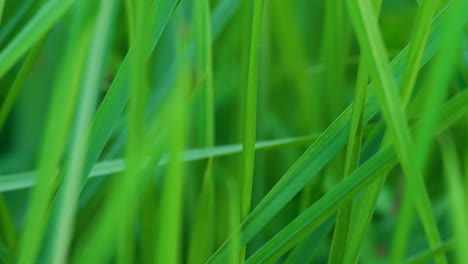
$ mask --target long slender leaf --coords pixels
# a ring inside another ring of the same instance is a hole
[[[248,241],[263,227],[271,220],[275,214],[320,171],[327,163],[344,145],[348,136],[348,128],[351,111],[349,107],[345,111],[299,159],[289,170],[266,196],[262,201],[239,227],[236,231],[234,235],[238,233],[243,234],[243,241]],[[423,64],[433,56],[438,46],[439,39],[435,37],[440,35],[441,25],[438,18],[436,21],[427,47],[423,59]],[[369,96],[367,100],[365,118],[366,122],[377,113],[378,109],[375,96],[373,89],[369,89]],[[401,54],[394,59],[391,65],[395,76],[399,80],[407,51],[405,48]],[[226,255],[230,242],[229,238],[210,259],[209,263],[218,263],[222,262]]]
[[[387,146],[362,165],[362,166],[343,181],[341,182],[287,226],[276,235],[258,251],[248,259],[247,263],[273,262],[293,246],[299,242],[328,218],[345,203],[350,201],[360,191],[377,179],[384,176],[383,172],[390,169],[398,164],[398,159],[395,151],[391,146]],[[460,114],[465,115],[468,113],[468,109],[464,109],[460,104],[456,113],[447,111],[450,105],[461,99],[468,100],[468,91],[465,94],[454,99],[445,105],[440,120],[442,120],[445,116],[449,117],[452,115],[459,116]],[[440,132],[447,129],[441,121],[437,127],[437,131]],[[244,238],[243,243],[247,242]]]
[[[27,24],[23,28],[0,54],[0,76],[2,76],[21,58],[24,53],[42,38],[68,10],[74,1],[70,0],[60,1],[62,0],[54,0],[52,1],[48,1]]]

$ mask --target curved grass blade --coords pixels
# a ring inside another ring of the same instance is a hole
[[[386,61],[387,56],[382,37],[377,26],[377,21],[371,12],[372,7],[368,0],[362,0],[360,1],[347,1],[349,9],[350,16],[359,39],[360,45],[369,66],[374,80],[378,83],[377,96],[382,109],[383,116],[389,131],[389,138],[392,140],[397,152],[406,177],[405,195],[408,196],[409,201],[414,201],[424,227],[429,242],[433,247],[440,243],[440,237],[434,217],[432,215],[430,203],[424,183],[422,170],[412,164],[418,161],[418,157],[412,156],[411,154],[415,146],[408,125],[406,116],[401,103],[397,94],[396,85],[391,75],[390,70]],[[399,240],[400,244],[395,244],[401,249],[398,254],[392,256],[392,263],[400,263],[403,259],[406,240]],[[445,262],[442,258],[439,263]],[[407,207],[409,213],[410,204]],[[399,215],[405,217],[404,213]]]
[[[415,160],[414,166],[416,170],[423,174],[427,158],[429,154],[433,139],[433,131],[437,121],[441,105],[448,91],[450,79],[455,68],[456,53],[461,37],[461,33],[458,29],[458,25],[463,25],[464,15],[462,10],[468,8],[468,6],[463,4],[463,1],[453,0],[452,6],[449,10],[450,14],[445,22],[446,28],[442,37],[443,41],[441,51],[436,58],[425,83],[425,98],[421,113],[421,128],[417,131],[416,138],[416,147],[414,152]],[[410,189],[407,189],[404,195],[394,238],[392,256],[395,262],[401,262],[404,257],[404,252],[407,239],[410,230],[412,214]],[[430,245],[434,247],[441,243],[439,238],[438,240],[433,230],[428,230],[427,225],[423,225],[427,233],[432,234],[429,238]],[[436,259],[436,263],[446,263],[445,257],[441,256]],[[422,7],[427,4],[432,1],[424,1]],[[425,218],[434,217],[430,214],[427,214]]]
[[[409,103],[412,93],[423,55],[424,48],[427,44],[430,30],[432,24],[431,21],[434,15],[435,10],[433,5],[435,1],[425,1],[422,7],[418,9],[416,23],[409,46],[408,57],[407,63],[404,70],[400,86],[403,108],[406,109]],[[358,220],[356,220],[353,234],[351,237],[350,249],[347,257],[354,260],[347,260],[353,262],[357,260],[361,246],[364,240],[364,235],[367,233],[366,230],[370,222],[377,199],[385,181],[385,177],[384,177],[369,188],[366,193],[362,203],[360,212],[356,216]],[[383,145],[388,144],[388,138],[386,137]]]
[[[241,184],[241,220],[245,219],[248,215],[251,207],[252,189],[254,173],[255,146],[256,132],[257,99],[258,77],[259,46],[264,5],[264,0],[253,1],[253,13],[250,39],[248,63],[247,78],[244,94],[245,98],[244,97],[245,109],[244,107],[243,142]],[[241,260],[244,258],[245,252],[243,248],[241,255]]]
[[[71,166],[64,173],[61,189],[56,198],[59,205],[57,212],[51,220],[54,224],[51,253],[52,251],[52,263],[63,263],[67,262],[68,252],[71,241],[76,205],[75,197],[78,195],[79,189],[80,178],[86,156],[87,146],[83,136],[85,134],[93,115],[93,110],[96,106],[99,89],[102,79],[109,43],[111,28],[118,9],[118,2],[111,0],[101,1],[93,34],[89,53],[81,86],[81,92],[77,115],[73,133],[72,144],[69,158]],[[90,4],[90,2],[81,1],[81,5]]]
[[[45,41],[45,37],[39,41],[32,49],[29,53],[15,78],[11,87],[8,91],[7,95],[5,97],[4,101],[1,106],[0,113],[0,131],[2,131],[5,123],[20,93],[21,89],[26,81],[27,77],[35,63]]]
[[[361,56],[357,76],[355,97],[353,104],[349,138],[348,140],[344,166],[344,179],[353,171],[358,168],[361,154],[362,135],[364,124],[364,110],[367,94],[367,90],[369,75],[369,70],[366,64],[366,60]],[[352,210],[352,202],[348,205],[343,207],[338,213],[329,256],[328,263],[343,263],[345,254],[348,247]],[[382,1],[374,1],[374,11],[377,17],[380,12]]]
[[[88,10],[76,13],[68,37],[63,62],[70,67],[61,69],[55,80],[52,102],[49,108],[49,117],[38,161],[38,183],[32,194],[26,219],[27,219],[20,242],[18,263],[34,263],[39,252],[40,248],[40,244],[48,218],[48,207],[55,190],[55,171],[62,157],[68,135],[68,129],[72,120],[76,101],[81,73],[84,63],[84,58],[88,48],[89,39],[91,35],[92,20],[86,20],[90,10]]]
[[[454,244],[453,246],[456,263],[466,263],[468,260],[468,253],[466,249],[466,246],[468,242],[467,211],[468,206],[465,204],[466,198],[466,193],[464,193],[464,188],[462,170],[456,151],[455,144],[452,136],[448,133],[440,140],[440,144],[444,166],[445,176],[451,205],[452,223],[452,231],[454,240]]]
[[[242,152],[242,144],[234,144],[230,145],[218,146],[211,148],[185,150],[183,160],[186,162],[205,160],[211,158],[222,157],[230,155],[237,154]],[[0,192],[5,192],[18,190],[33,187],[36,183],[37,172],[33,171],[31,172],[24,172],[0,176]],[[287,148],[292,147],[309,145],[319,138],[320,134],[314,134],[309,136],[296,137],[257,142],[255,146],[256,151],[263,151]],[[123,159],[114,159],[96,163],[93,167],[88,177],[91,178],[101,177],[118,173],[124,171],[126,167]],[[167,156],[164,156],[157,166],[162,166],[167,164],[169,160]]]
[[[195,53],[197,79],[201,84],[199,90],[201,98],[200,99],[199,110],[201,122],[197,125],[200,139],[199,142],[200,146],[213,147],[215,142],[215,118],[214,95],[213,79],[212,46],[210,10],[210,4],[208,0],[199,0],[194,2],[193,14],[194,18],[196,55]],[[205,263],[213,252],[214,248],[215,202],[215,190],[212,166],[214,161],[209,157],[204,173],[202,187],[197,201],[190,239],[188,258],[189,263]],[[204,242],[200,244],[200,237],[205,237]]]
[[[243,242],[248,241],[263,227],[271,220],[273,216],[307,184],[328,162],[344,145],[348,136],[350,115],[352,115],[349,106],[342,114],[302,156],[289,170],[265,197],[240,226],[233,235],[243,234]],[[435,21],[433,29],[428,46],[425,51],[422,64],[424,64],[433,56],[436,51],[438,46],[440,33],[442,27],[439,16]],[[378,108],[373,88],[370,88],[367,101],[365,117],[366,123],[377,113]],[[391,63],[395,78],[399,80],[407,52],[406,48]],[[222,263],[227,253],[227,249],[231,242],[229,237],[208,262],[213,263]],[[444,9],[441,14],[446,14]]]
[[[423,264],[427,263],[436,257],[436,256],[445,254],[447,252],[452,250],[454,245],[453,241],[447,241],[449,242],[445,242],[439,246],[420,253],[416,255],[411,257],[404,262],[404,264]]]
[[[258,263],[265,262],[272,263],[280,257],[314,230],[334,213],[344,204],[349,201],[363,189],[377,179],[385,176],[384,172],[396,166],[399,162],[396,153],[391,146],[387,146],[367,161],[357,170],[327,193],[318,201],[310,207],[276,235],[259,250],[248,259],[247,263]],[[461,102],[468,102],[468,91],[461,95],[457,96],[444,105],[441,116],[440,121],[447,117],[453,120],[454,115],[460,117],[468,114],[468,109],[462,106]],[[454,124],[449,124],[440,122],[437,127],[437,134]],[[454,112],[448,111],[453,104],[457,104],[459,108]],[[248,242],[244,237],[243,243]],[[420,124],[414,127],[418,129]]]
[[[0,77],[4,75],[24,54],[27,50],[41,39],[55,24],[68,10],[74,1],[72,0],[53,0],[47,2],[27,24],[23,28],[0,54]]]

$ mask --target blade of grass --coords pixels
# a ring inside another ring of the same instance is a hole
[[[255,234],[291,199],[307,184],[343,146],[346,142],[348,128],[350,116],[350,107],[345,111],[299,159],[280,180],[253,211],[249,216],[238,228],[233,235],[240,233],[246,235],[242,238],[247,242]],[[440,18],[435,21],[435,25],[431,35],[431,39],[426,49],[423,64],[427,62],[437,49],[441,27]],[[375,95],[373,89],[371,89],[367,100],[366,109],[366,122],[377,113],[377,105]],[[231,242],[229,237],[212,257],[209,262],[214,263],[222,262],[226,255],[227,248]],[[401,54],[394,59],[392,66],[395,76],[400,77],[401,72],[407,50],[405,48]],[[445,9],[441,13],[445,15]]]
[[[0,194],[0,232],[1,230],[0,237],[0,243],[6,247],[5,251],[6,250],[9,249],[13,249],[16,244],[17,236],[10,209],[9,209],[4,197],[3,194]]]
[[[64,55],[63,63],[69,66],[61,69],[55,80],[53,97],[49,110],[49,117],[38,162],[38,183],[32,194],[24,228],[20,243],[18,263],[34,263],[38,254],[41,240],[48,218],[47,210],[54,191],[55,172],[63,153],[68,133],[68,129],[70,125],[76,103],[76,95],[78,90],[81,72],[84,62],[84,58],[87,51],[91,30],[92,20],[86,20],[87,12],[77,13],[73,22]]]
[[[215,142],[215,118],[214,99],[213,76],[212,53],[211,23],[210,18],[210,4],[208,0],[199,0],[194,2],[194,17],[196,57],[196,72],[198,81],[202,82],[200,87],[201,99],[201,111],[202,120],[197,125],[200,129],[202,140],[200,140],[202,146],[213,147]],[[215,193],[212,165],[213,161],[210,157],[206,165],[206,167],[201,191],[197,202],[190,241],[188,260],[191,263],[205,263],[212,253],[214,249],[215,207],[214,209]],[[199,238],[205,236],[204,242],[200,243]]]
[[[128,56],[131,56],[132,51],[130,50],[119,69],[116,76],[111,85],[94,118],[87,135],[90,147],[87,156],[86,165],[82,175],[82,187],[83,187],[89,174],[100,155],[105,145],[118,121],[121,114],[128,100],[128,93],[127,84],[129,68]],[[147,47],[146,52],[147,58],[152,53],[177,3],[176,0],[155,1],[151,8],[152,12],[150,16],[151,26],[148,27],[152,29],[151,35],[152,39],[151,44]],[[220,10],[230,7],[234,9],[236,1],[226,0],[221,2],[219,8],[215,9],[213,16],[213,38],[219,37],[220,29],[216,22],[223,21],[227,18],[222,16]],[[175,72],[175,67],[171,67],[170,70]],[[167,75],[172,76],[172,74]]]
[[[468,253],[466,250],[466,246],[468,242],[468,231],[466,215],[467,215],[467,206],[465,203],[465,197],[462,172],[458,156],[456,152],[455,143],[452,136],[449,133],[440,140],[440,144],[444,166],[446,185],[447,183],[448,194],[451,205],[452,223],[452,231],[454,239],[454,252],[456,263],[466,263],[468,260]]]
[[[397,165],[399,161],[397,155],[392,146],[386,146],[366,162],[348,177],[337,185],[330,191],[271,239],[259,250],[252,255],[247,261],[247,263],[258,263],[265,262],[272,263],[303,239],[325,221],[343,205],[348,202],[363,189],[379,178],[386,175],[382,173]],[[441,116],[440,121],[445,117],[449,117],[452,121],[451,115],[460,117],[468,114],[468,110],[461,105],[468,100],[468,92],[461,96],[458,96],[444,105]],[[441,121],[437,127],[437,134],[446,129],[453,124],[448,124]],[[459,107],[455,113],[449,111],[454,104]],[[247,242],[248,234],[243,234],[243,243]],[[420,123],[414,129],[419,129]]]
[[[62,187],[57,197],[59,208],[54,218],[55,226],[52,249],[52,263],[63,263],[67,262],[68,256],[68,252],[72,237],[72,228],[74,224],[74,217],[76,213],[76,204],[75,197],[78,195],[80,178],[83,168],[87,146],[83,136],[92,119],[93,111],[96,105],[100,86],[102,82],[105,63],[107,58],[107,54],[112,24],[118,9],[118,2],[109,0],[101,1],[92,39],[92,41],[83,77],[84,82],[81,85],[81,92],[79,105],[73,135],[69,159],[71,164],[65,172],[62,183]],[[89,5],[89,2],[81,2],[80,8],[88,9],[82,5]]]
[[[322,242],[327,236],[330,231],[333,227],[333,225],[336,221],[336,217],[331,217],[322,224],[313,232],[306,238],[294,248],[290,252],[284,262],[285,263],[314,263],[312,258],[314,257],[314,251],[317,251],[318,244]],[[315,247],[315,249],[311,249],[311,247]]]
[[[1,23],[4,9],[5,0],[0,0],[0,25]]]
[[[448,241],[450,242],[445,242],[439,246],[435,248],[427,250],[409,258],[403,263],[408,264],[422,264],[427,263],[433,259],[438,255],[442,255],[449,251],[453,249],[453,245],[454,245],[453,241]]]
[[[45,40],[45,36],[33,47],[26,58],[13,83],[11,87],[8,91],[0,110],[0,131],[2,131],[5,123],[11,111],[30,72],[39,55]]]
[[[47,1],[37,13],[30,20],[15,37],[13,40],[9,41],[8,45],[0,54],[0,77],[4,75],[24,54],[29,49],[43,37],[57,22],[67,11],[74,1],[72,0],[55,0],[51,1]]]
[[[253,11],[251,28],[250,33],[250,42],[248,54],[248,58],[247,75],[243,101],[244,103],[243,126],[243,130],[242,134],[243,142],[241,184],[241,220],[244,220],[249,214],[251,207],[252,190],[253,184],[255,152],[256,128],[257,104],[258,74],[259,46],[261,33],[264,4],[264,0],[259,0],[252,3]],[[241,254],[241,261],[245,258],[246,249],[243,247]]]
[[[434,65],[431,69],[429,76],[426,80],[427,93],[421,113],[421,129],[417,131],[416,137],[415,160],[414,168],[422,174],[424,171],[426,161],[432,144],[433,132],[439,112],[440,107],[445,97],[448,90],[450,79],[455,68],[455,62],[456,52],[461,35],[457,29],[457,25],[463,25],[463,14],[462,10],[468,6],[463,6],[462,1],[454,0],[450,10],[450,14],[445,22],[446,29],[442,38],[443,40],[441,51],[436,58]],[[397,264],[404,258],[404,251],[411,224],[412,212],[410,197],[408,194],[409,189],[404,194],[392,248],[395,250],[392,253]],[[434,236],[430,242],[433,247],[440,243]],[[436,259],[437,264],[446,262],[441,256]],[[422,8],[426,2],[432,1],[424,1]],[[431,218],[431,215],[426,216]],[[430,233],[430,230],[425,231]]]
[[[169,151],[172,158],[168,165],[167,173],[162,187],[161,194],[160,210],[158,216],[159,227],[155,251],[160,253],[156,257],[156,263],[180,263],[181,259],[181,226],[182,218],[184,166],[182,162],[182,155],[185,142],[185,134],[184,130],[186,119],[185,107],[184,106],[186,94],[186,89],[190,87],[189,69],[188,62],[181,65],[175,93],[171,105],[173,109],[171,120],[169,124],[171,131]],[[181,40],[179,49],[183,50],[185,44],[185,40]]]
[[[257,102],[258,70],[259,43],[264,5],[264,0],[260,0],[253,3],[253,17],[252,21],[249,51],[247,82],[244,93],[245,97],[244,121],[243,132],[242,174],[241,187],[241,201],[241,219],[245,219],[250,211],[252,186],[254,170],[254,162],[255,150]]]
[[[390,139],[393,141],[406,177],[406,189],[405,193],[410,201],[414,201],[422,222],[428,239],[431,246],[435,246],[440,243],[440,239],[434,217],[432,216],[430,203],[424,183],[423,178],[423,171],[411,165],[418,160],[410,154],[414,148],[414,145],[402,106],[397,93],[395,82],[391,75],[390,67],[386,61],[387,56],[382,37],[379,32],[377,26],[377,20],[373,16],[372,7],[367,0],[360,1],[347,1],[350,15],[360,43],[361,49],[365,52],[365,56],[369,61],[367,62],[371,69],[371,74],[378,84],[377,96],[382,109],[383,116],[388,127]],[[404,255],[405,241],[399,240],[398,247],[402,249],[392,256],[392,263],[401,263]],[[438,263],[444,263],[444,259],[440,259]],[[417,194],[413,199],[413,193]]]
[[[205,160],[211,158],[222,157],[235,154],[242,153],[242,144],[233,144],[231,145],[217,146],[212,148],[194,149],[185,151],[183,160],[186,162]],[[321,135],[317,134],[314,134],[309,136],[294,137],[288,138],[257,142],[255,146],[256,151],[263,151],[310,145],[312,143]],[[31,187],[36,184],[36,176],[37,172],[24,172],[0,176],[0,192],[13,191]],[[126,167],[123,159],[114,159],[96,163],[90,173],[88,178],[102,177],[107,175],[114,174],[124,171]],[[165,166],[168,162],[168,157],[164,156],[162,160],[158,164],[158,166]]]
[[[118,221],[116,262],[122,264],[135,262],[135,215],[137,208],[139,179],[134,176],[139,173],[141,161],[145,154],[142,150],[145,143],[143,139],[145,134],[144,119],[144,113],[146,102],[144,95],[146,82],[146,56],[145,52],[146,48],[144,43],[148,43],[147,34],[148,36],[148,7],[145,2],[140,1],[133,4],[134,12],[129,19],[129,41],[134,49],[134,51],[129,59],[129,85],[130,99],[128,105],[128,114],[127,118],[128,138],[126,144],[126,159],[127,169],[122,176],[126,179],[121,181],[126,185],[124,193],[118,197],[117,201],[125,210]]]
[[[367,90],[369,75],[369,70],[366,64],[366,60],[362,57],[361,57],[357,76],[355,98],[353,102],[350,130],[346,152],[345,160],[344,177],[345,178],[353,171],[358,168],[361,154],[361,150],[362,136],[364,124],[364,110],[367,94]],[[348,205],[343,207],[338,213],[329,256],[328,263],[343,263],[345,254],[346,252],[351,222],[351,218],[352,202]],[[374,11],[377,17],[380,12],[382,1],[374,1]]]
[[[419,8],[416,17],[416,24],[413,30],[412,38],[409,44],[409,47],[407,63],[403,72],[403,76],[400,85],[403,108],[406,109],[409,103],[412,93],[423,55],[424,47],[426,46],[429,36],[430,29],[432,24],[431,21],[435,13],[434,1],[425,1],[422,7]],[[385,177],[375,183],[372,187],[367,190],[361,205],[361,209],[358,215],[359,219],[355,221],[355,225],[353,234],[350,238],[354,241],[350,245],[348,260],[353,262],[357,261],[358,255],[363,242],[367,227],[368,227],[379,195],[385,181]],[[389,144],[389,138],[385,137],[383,146]]]

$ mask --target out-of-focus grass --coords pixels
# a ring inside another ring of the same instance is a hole
[[[327,263],[385,263],[466,262],[467,176],[463,161],[468,158],[468,102],[466,52],[468,1],[376,1],[364,0],[328,1],[232,0],[76,1],[70,0],[0,1],[0,263],[206,263]],[[434,145],[439,136],[439,149]]]

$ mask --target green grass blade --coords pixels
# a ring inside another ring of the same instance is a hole
[[[29,53],[24,62],[5,98],[1,106],[0,111],[0,131],[3,130],[4,125],[11,111],[28,76],[37,59],[38,55],[39,55],[45,40],[45,37],[37,43],[32,49]]]
[[[129,58],[129,89],[130,99],[128,105],[127,125],[128,131],[128,138],[126,144],[126,159],[127,169],[122,176],[126,178],[121,181],[126,185],[125,190],[120,197],[116,200],[125,210],[118,221],[116,262],[122,264],[135,262],[135,215],[137,210],[139,179],[134,176],[139,174],[141,161],[144,157],[146,153],[142,150],[145,145],[144,139],[145,133],[144,116],[144,112],[146,104],[145,95],[146,86],[145,82],[147,69],[146,64],[145,43],[149,43],[147,38],[149,31],[147,26],[149,20],[147,3],[141,1],[130,5],[133,9],[127,13],[134,14],[129,16],[129,41],[134,49],[132,54]]]
[[[47,210],[54,191],[55,173],[63,153],[68,135],[68,129],[70,125],[76,103],[76,95],[78,91],[79,83],[85,55],[87,51],[90,36],[92,21],[84,19],[88,14],[87,12],[77,13],[73,21],[72,28],[68,37],[63,63],[70,66],[61,70],[56,77],[54,87],[54,96],[49,111],[49,119],[43,141],[38,163],[38,183],[32,194],[26,222],[20,243],[18,263],[34,263],[38,253],[41,240],[48,218],[48,214]]]
[[[344,145],[348,137],[349,123],[351,112],[349,107],[344,112],[299,159],[280,180],[252,212],[236,231],[234,235],[238,233],[243,234],[243,240],[247,241],[269,222],[277,212],[301,190],[328,162]],[[440,17],[435,21],[435,25],[423,58],[423,64],[432,57],[437,49],[441,28]],[[370,89],[367,101],[365,118],[366,122],[377,113],[378,107],[373,89]],[[392,68],[396,78],[399,80],[407,51],[405,48],[392,62]],[[226,256],[228,247],[231,242],[229,238],[224,243],[212,257],[209,262],[212,263],[221,263]]]
[[[347,145],[344,167],[344,178],[345,178],[358,167],[361,154],[361,150],[362,136],[364,124],[364,110],[367,94],[367,90],[369,75],[369,71],[365,60],[361,57],[357,75],[355,97],[354,97],[349,137]],[[337,221],[333,235],[333,238],[329,255],[328,263],[343,263],[348,241],[350,225],[351,225],[352,205],[351,203],[347,206],[345,206],[338,212]],[[379,15],[381,6],[381,1],[374,1],[374,12]]]
[[[432,24],[431,21],[435,11],[434,2],[436,1],[425,1],[422,7],[418,9],[417,15],[416,24],[413,30],[412,38],[409,44],[408,60],[404,71],[400,85],[400,89],[402,92],[403,108],[406,108],[409,103],[421,62],[424,50],[422,47],[426,46],[430,30]],[[360,220],[355,221],[356,225],[355,231],[352,237],[353,243],[350,244],[352,249],[349,257],[356,259],[364,238],[365,230],[369,224],[377,199],[385,180],[385,177],[370,188],[366,193],[359,216]]]
[[[452,231],[454,239],[454,252],[456,263],[466,263],[468,260],[468,253],[466,250],[466,246],[468,242],[467,214],[467,206],[465,203],[466,199],[465,197],[462,172],[454,141],[452,136],[448,134],[440,140],[440,144],[444,166],[445,178],[449,195],[449,199],[451,204],[451,213]]]
[[[0,200],[0,232],[1,230],[0,237],[0,243],[5,246],[5,250],[9,249],[13,249],[16,244],[17,236],[12,217],[10,209],[9,209],[4,197],[1,193]]]
[[[409,49],[407,62],[400,85],[402,104],[406,109],[413,93],[419,70],[420,65],[426,44],[428,40],[432,24],[432,20],[436,13],[437,6],[439,1],[435,0],[431,0],[427,1],[423,1],[416,14],[414,29],[409,44]]]
[[[214,97],[213,76],[212,53],[211,23],[210,16],[210,4],[208,0],[194,1],[194,6],[193,11],[195,32],[196,62],[196,72],[198,81],[201,82],[200,90],[201,100],[200,108],[201,119],[199,124],[200,142],[202,146],[213,147],[215,142],[215,116]],[[215,192],[213,174],[213,161],[211,157],[207,163],[203,178],[202,188],[196,205],[190,241],[188,260],[191,263],[205,263],[212,253],[214,249],[215,204]],[[200,243],[199,238],[205,236],[204,243]]]
[[[384,172],[392,168],[398,164],[398,159],[396,153],[390,145],[381,150],[347,178],[341,182],[287,226],[283,229],[248,259],[247,263],[256,263],[265,262],[272,263],[280,257],[314,230],[334,213],[342,206],[348,202],[363,189],[377,179],[385,176]],[[468,111],[459,105],[458,113],[448,112],[449,105],[461,98],[456,98],[444,106],[441,120],[446,116],[448,117],[452,115],[458,116],[461,114],[466,115]],[[447,129],[442,122],[437,127],[437,133]],[[468,92],[465,92],[464,100],[468,100]],[[420,124],[414,128],[418,129]],[[244,244],[247,241],[243,240]],[[448,124],[449,126],[454,124]]]
[[[250,212],[254,166],[256,127],[257,101],[257,93],[258,63],[260,34],[263,14],[264,4],[263,0],[253,2],[253,15],[250,40],[247,82],[244,93],[245,95],[244,124],[243,129],[243,145],[242,164],[241,197],[241,218],[245,219]]]
[[[242,144],[233,144],[231,145],[217,146],[212,148],[194,149],[185,151],[183,159],[186,162],[205,160],[210,158],[223,157],[240,153],[242,153]],[[37,172],[26,172],[9,174],[0,176],[0,192],[5,192],[19,190],[31,187],[36,184],[36,180]],[[288,148],[293,147],[310,145],[312,143],[321,135],[317,134],[313,134],[309,136],[294,137],[288,138],[257,142],[255,146],[255,151],[264,151]],[[115,159],[98,162],[94,165],[89,175],[89,178],[101,177],[122,172],[126,167],[123,159]],[[163,166],[168,164],[168,157],[164,156],[162,160],[158,164],[158,166]]]
[[[5,0],[0,0],[0,25],[1,23],[4,9]]]
[[[58,195],[57,199],[59,206],[58,212],[51,221],[55,223],[52,251],[52,263],[62,263],[67,262],[69,246],[71,242],[74,219],[76,212],[76,202],[75,198],[79,193],[80,178],[83,168],[87,144],[84,140],[84,135],[91,121],[93,114],[93,110],[96,106],[99,89],[102,79],[105,64],[107,57],[106,49],[108,49],[112,22],[117,12],[118,2],[106,0],[101,2],[100,5],[95,28],[92,36],[92,40],[84,74],[84,81],[81,86],[81,92],[76,121],[72,139],[73,144],[71,148],[69,157],[71,166],[65,172],[62,183],[61,191]],[[82,1],[82,5],[90,4]]]
[[[421,110],[421,128],[416,135],[415,164],[413,165],[418,172],[423,173],[426,161],[429,154],[433,136],[433,129],[436,125],[439,109],[446,95],[449,85],[450,78],[455,67],[456,50],[459,42],[460,32],[457,30],[458,26],[463,24],[463,16],[461,11],[464,7],[461,1],[453,1],[452,7],[445,23],[447,28],[444,33],[442,47],[440,54],[436,57],[434,66],[433,66],[425,84],[426,87],[424,104]],[[395,234],[393,244],[395,262],[400,262],[403,258],[404,246],[409,233],[412,213],[410,198],[407,191],[403,197],[401,209]],[[430,239],[430,245],[434,247],[441,242],[433,235]],[[446,263],[442,256],[436,259],[436,263]],[[430,230],[425,231],[429,233],[434,232]],[[424,2],[421,8],[424,8]],[[431,218],[431,215],[426,216]]]
[[[383,41],[377,27],[377,21],[371,12],[372,7],[367,0],[360,1],[347,1],[350,13],[359,40],[361,48],[365,53],[364,58],[368,58],[368,64],[371,69],[371,74],[378,84],[377,94],[382,110],[383,116],[388,127],[390,137],[394,144],[406,176],[406,194],[409,200],[413,200],[412,193],[417,193],[414,200],[419,211],[420,216],[429,241],[432,246],[436,246],[440,241],[440,236],[438,233],[437,226],[431,212],[430,202],[424,184],[422,171],[412,165],[417,159],[411,156],[414,145],[402,106],[398,96],[395,83],[391,75],[389,66],[386,60],[387,56]],[[405,245],[406,239],[398,239],[396,254],[392,254],[392,263],[400,263],[404,256]],[[404,211],[401,212],[400,217],[405,217]]]
[[[0,76],[3,76],[24,54],[29,49],[43,37],[57,22],[68,10],[74,1],[70,0],[60,1],[62,0],[52,0],[47,2],[37,13],[34,17],[33,16],[25,27],[16,35],[14,39],[9,42],[7,47],[0,53]]]
[[[449,241],[444,243],[437,247],[433,249],[430,249],[424,252],[422,252],[416,255],[411,257],[404,262],[406,264],[422,264],[427,263],[436,257],[436,256],[445,254],[448,250],[449,251],[453,249],[453,241]]]
[[[173,110],[169,125],[171,133],[170,139],[169,154],[172,158],[168,165],[167,172],[162,188],[161,193],[160,210],[158,216],[159,227],[157,241],[155,250],[159,253],[156,258],[156,263],[181,263],[181,250],[182,244],[180,240],[181,232],[183,196],[184,168],[182,161],[182,155],[185,142],[184,128],[186,120],[185,105],[186,89],[189,88],[189,70],[188,63],[182,65],[176,86],[172,104]],[[181,41],[179,49],[183,49],[184,40]]]

